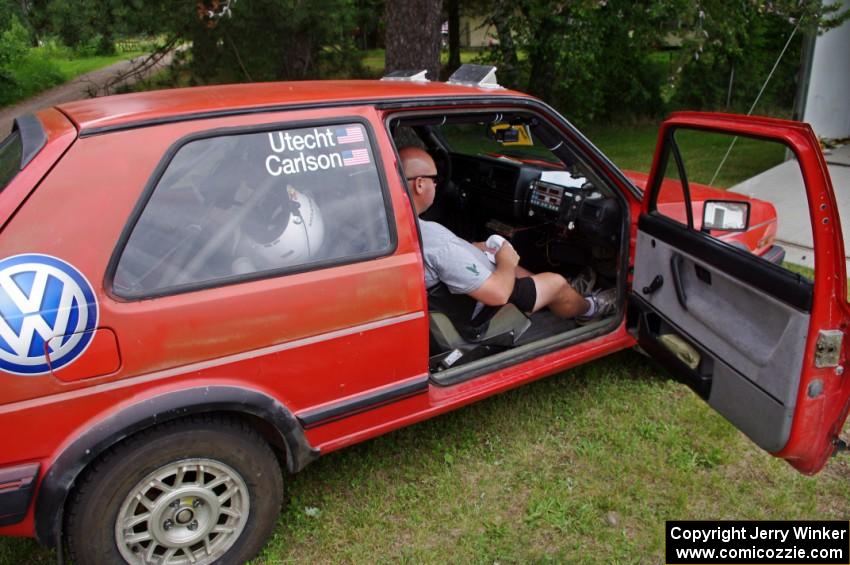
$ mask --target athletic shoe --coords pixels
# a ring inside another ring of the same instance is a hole
[[[616,312],[617,306],[617,292],[616,287],[604,290],[598,290],[585,297],[593,301],[596,307],[594,313],[589,316],[580,316],[576,318],[576,322],[580,324],[586,324],[611,315]]]
[[[588,296],[592,294],[596,283],[596,273],[591,267],[584,267],[576,277],[571,280],[571,285],[577,293],[583,296]]]

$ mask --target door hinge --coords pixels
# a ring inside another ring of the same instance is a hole
[[[815,367],[820,368],[835,367],[839,365],[843,335],[843,331],[839,330],[820,330],[816,344],[815,363]]]

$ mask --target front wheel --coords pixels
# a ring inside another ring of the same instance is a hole
[[[68,545],[75,563],[92,564],[125,562],[163,565],[243,563],[256,555],[274,528],[283,496],[282,475],[277,459],[268,445],[255,431],[235,418],[198,417],[167,423],[142,432],[113,447],[92,465],[73,494],[67,516]]]

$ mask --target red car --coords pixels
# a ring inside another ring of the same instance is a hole
[[[284,471],[295,474],[317,457],[637,344],[762,447],[805,473],[817,473],[841,444],[838,435],[849,407],[850,385],[843,375],[848,308],[838,212],[817,139],[807,125],[785,121],[698,113],[676,113],[663,124],[651,174],[631,181],[555,111],[537,99],[470,78],[474,66],[446,84],[396,76],[395,80],[234,85],[132,94],[68,103],[20,118],[0,149],[0,425],[0,533],[67,547],[76,563],[238,563],[258,553],[281,512]],[[511,239],[527,268],[571,276],[593,271],[597,289],[617,289],[617,313],[583,326],[542,311],[529,317],[507,304],[474,328],[470,321],[471,298],[426,288],[418,225],[399,165],[397,148],[417,144],[433,154],[442,178],[430,216],[472,241],[496,233]],[[668,165],[680,166],[674,133],[683,128],[779,141],[795,152],[812,207],[817,283],[775,265],[775,213],[769,204],[689,184],[682,169],[662,183]],[[669,186],[681,196],[657,196]]]

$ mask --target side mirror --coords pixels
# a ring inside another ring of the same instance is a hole
[[[746,201],[733,201],[709,200],[704,203],[702,229],[704,231],[713,230],[736,231],[744,231],[748,228],[750,211],[750,203]]]

